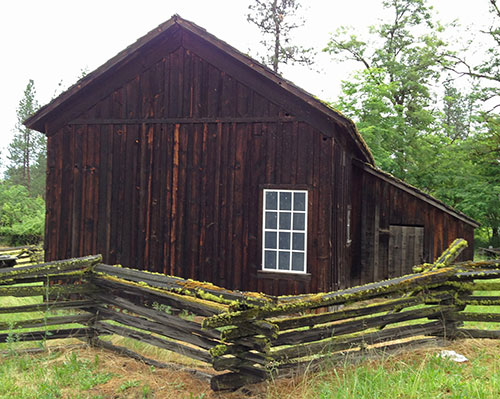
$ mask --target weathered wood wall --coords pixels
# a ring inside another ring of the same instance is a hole
[[[337,286],[338,278],[334,265],[344,264],[343,246],[331,240],[332,235],[343,235],[345,201],[349,199],[350,156],[344,145],[265,98],[253,89],[181,45],[141,72],[127,78],[125,84],[99,101],[76,119],[48,137],[48,153],[46,259],[51,260],[97,253],[104,253],[104,261],[217,283],[221,286],[276,294],[326,291]],[[308,244],[308,275],[288,275],[261,272],[261,225],[262,190],[266,187],[309,189],[309,231],[313,232]]]
[[[462,237],[471,244],[460,256],[460,260],[468,260],[473,258],[473,249],[474,227],[470,224],[419,198],[400,188],[397,183],[392,183],[366,171],[359,163],[355,163],[353,170],[355,186],[363,189],[353,188],[353,206],[355,210],[353,223],[355,227],[355,238],[353,242],[353,265],[350,276],[352,284],[361,284],[395,277],[400,274],[411,273],[411,268],[399,272],[395,270],[389,270],[389,246],[391,226],[415,226],[424,228],[423,262],[432,262],[457,238]]]

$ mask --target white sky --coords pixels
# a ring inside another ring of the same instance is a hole
[[[0,150],[4,157],[16,123],[16,109],[29,79],[34,79],[39,103],[43,105],[50,101],[62,80],[64,88],[73,84],[81,74],[82,69],[92,71],[139,38],[176,13],[200,26],[241,51],[255,55],[260,37],[257,29],[246,21],[247,8],[251,0],[91,0],[75,2],[71,0],[13,0],[0,2],[0,39],[2,54],[0,65]],[[301,44],[321,50],[328,42],[329,34],[342,25],[351,25],[362,31],[366,26],[375,24],[382,16],[381,0],[301,0],[305,11],[306,25],[298,32]],[[325,100],[333,100],[339,91],[340,83],[355,66],[329,62],[329,56],[321,53],[317,60],[319,72],[300,67],[281,68],[283,76],[313,94]],[[472,30],[477,31],[481,25],[488,24],[491,18],[488,14],[488,0],[428,0],[438,13],[438,19],[443,22],[449,22],[456,18],[464,26],[472,25]]]

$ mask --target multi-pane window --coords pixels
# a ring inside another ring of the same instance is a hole
[[[263,203],[263,270],[282,272],[293,272],[306,273],[307,245],[307,207],[308,199],[306,190],[285,190],[265,189]]]

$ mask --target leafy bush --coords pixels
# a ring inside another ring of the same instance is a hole
[[[40,197],[30,197],[29,193],[24,186],[16,185],[9,185],[5,182],[0,182],[0,235],[4,241],[10,245],[21,245],[38,243],[43,237],[45,214],[45,201]]]

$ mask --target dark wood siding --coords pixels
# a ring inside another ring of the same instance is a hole
[[[448,246],[455,238],[465,238],[470,245],[462,254],[460,259],[473,259],[473,246],[474,228],[469,224],[398,187],[398,186],[365,171],[361,167],[354,166],[354,172],[356,176],[353,200],[355,204],[355,212],[356,236],[359,241],[356,245],[360,254],[355,256],[351,276],[351,284],[360,284],[392,277],[399,271],[389,270],[389,248],[391,226],[407,226],[422,227],[424,231],[423,258],[424,262],[433,262]],[[409,273],[406,268],[403,272],[399,267],[400,272]]]
[[[342,263],[343,246],[335,246],[336,258],[332,258],[332,234],[344,235],[344,229],[336,227],[336,218],[344,223],[344,215],[334,201],[345,202],[347,197],[349,154],[330,137],[325,136],[315,128],[300,120],[227,73],[215,67],[188,49],[179,47],[103,98],[72,122],[49,137],[49,165],[46,251],[48,260],[98,253],[103,253],[105,262],[213,282],[228,287],[279,294],[324,291],[336,286],[339,278],[332,268]],[[263,187],[270,186],[287,188],[299,186],[309,189],[309,207],[308,276],[261,273],[261,197]],[[335,180],[345,182],[337,190],[333,189]]]

